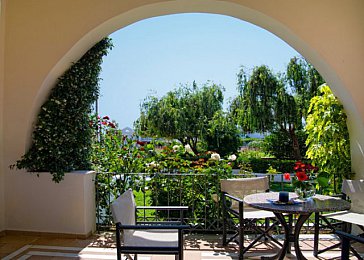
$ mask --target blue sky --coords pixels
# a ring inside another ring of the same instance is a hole
[[[195,82],[200,85],[210,81],[222,85],[225,89],[225,108],[230,98],[237,95],[236,84],[236,76],[241,66],[249,69],[264,64],[270,67],[275,73],[284,71],[291,57],[301,55],[283,41],[271,33],[259,27],[241,20],[227,16],[208,14],[178,14],[146,19],[130,25],[110,35],[113,41],[114,47],[104,59],[102,67],[99,104],[99,115],[107,115],[118,123],[120,128],[128,126],[132,127],[134,122],[139,116],[139,105],[148,94],[155,94],[160,97],[182,84]]]

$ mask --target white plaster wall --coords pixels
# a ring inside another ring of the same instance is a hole
[[[95,230],[96,225],[95,208],[94,172],[81,171],[77,172],[67,173],[63,181],[57,184],[52,181],[50,173],[40,173],[39,178],[35,174],[31,174],[21,171],[15,171],[11,177],[11,181],[7,183],[7,192],[12,196],[8,196],[6,201],[7,207],[7,230],[12,230],[38,232],[45,232],[70,234],[86,236],[92,234]]]
[[[364,164],[362,147],[364,146],[364,127],[363,123],[364,113],[364,91],[362,87],[364,75],[361,71],[364,66],[364,0],[307,0],[303,1],[281,0],[227,0],[223,1],[207,0],[110,0],[106,1],[92,0],[2,0],[2,6],[6,6],[6,13],[1,18],[6,29],[0,29],[5,34],[4,41],[0,41],[0,50],[4,48],[3,65],[0,65],[3,101],[0,105],[0,124],[0,157],[0,183],[5,180],[5,189],[6,207],[3,211],[6,216],[6,228],[15,228],[22,223],[22,216],[13,216],[21,211],[13,204],[18,197],[23,198],[27,195],[21,188],[27,186],[26,181],[33,186],[33,180],[8,169],[8,165],[12,164],[24,154],[31,134],[32,123],[42,102],[49,92],[58,76],[95,43],[112,32],[138,20],[160,15],[185,12],[204,12],[225,14],[251,22],[268,30],[280,37],[306,57],[322,74],[343,103],[349,117],[350,136],[352,147],[353,168],[358,177],[364,177]],[[0,211],[1,207],[2,194],[0,190]],[[46,181],[45,185],[54,186]],[[1,212],[0,214],[0,231],[1,227]],[[48,208],[45,213],[52,210]]]

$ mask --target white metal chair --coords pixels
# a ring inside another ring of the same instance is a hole
[[[328,250],[341,246],[341,242],[332,246],[319,250],[318,246],[319,242],[319,230],[320,226],[319,224],[320,218],[324,224],[320,227],[330,228],[333,232],[342,234],[344,232],[337,231],[340,226],[340,230],[350,234],[352,229],[352,225],[355,225],[364,232],[364,208],[362,202],[364,198],[364,180],[344,180],[342,184],[342,195],[343,199],[349,199],[351,202],[351,209],[347,211],[336,212],[325,214],[316,213],[315,218],[315,223],[314,254],[316,257],[320,254]],[[351,252],[359,259],[363,259],[350,245],[349,247]],[[364,233],[357,235],[357,237],[363,237]],[[354,239],[350,239],[354,242],[357,241]],[[336,223],[331,223],[334,221]]]
[[[270,239],[276,243],[282,245],[279,241],[268,233],[279,223],[272,212],[256,209],[249,206],[243,202],[243,198],[247,195],[262,192],[269,192],[269,180],[267,176],[263,177],[246,178],[226,179],[220,180],[221,184],[221,189],[222,195],[221,199],[222,203],[223,221],[223,239],[222,244],[226,245],[230,242],[237,242],[239,245],[239,259],[243,259],[243,255],[250,249],[260,240],[263,238],[266,240]],[[246,247],[244,247],[244,236],[247,231],[257,234],[254,240]],[[237,231],[228,238],[228,230],[232,230],[230,229]],[[257,222],[264,220],[264,224],[262,228]],[[269,219],[274,219],[273,224],[269,225]]]
[[[173,222],[148,222],[138,223],[136,220],[136,206],[133,193],[131,189],[129,189],[116,199],[111,205],[111,209],[114,221],[116,224],[116,235],[117,259],[120,260],[123,253],[128,259],[132,259],[130,254],[134,254],[134,259],[136,260],[138,254],[174,254],[176,259],[181,260],[183,259],[183,230],[188,228],[188,226]],[[189,207],[151,207],[152,209],[175,210],[184,210]],[[147,207],[143,207],[143,209],[147,209]]]

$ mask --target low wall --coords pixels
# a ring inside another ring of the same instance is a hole
[[[52,176],[48,173],[40,173],[38,178],[36,174],[32,174],[20,171],[12,172],[6,187],[6,231],[21,231],[47,233],[69,234],[84,237],[91,235],[95,230],[95,187],[94,183],[95,177],[95,172],[91,171],[77,171],[66,174],[64,180],[59,183],[53,183]]]

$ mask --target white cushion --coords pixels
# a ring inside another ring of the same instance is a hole
[[[345,222],[362,226],[364,226],[364,214],[357,213],[349,211],[342,211],[340,212],[336,212],[322,215],[325,216],[323,217],[334,219],[336,220]]]
[[[121,195],[111,204],[111,208],[113,219],[115,223],[119,222],[124,225],[135,225],[136,222],[135,217],[135,212],[136,206],[132,190],[130,189],[126,191]]]
[[[135,230],[132,235],[124,235],[124,246],[136,246],[157,247],[178,247],[178,231],[174,230],[154,230],[148,229],[150,230]]]

